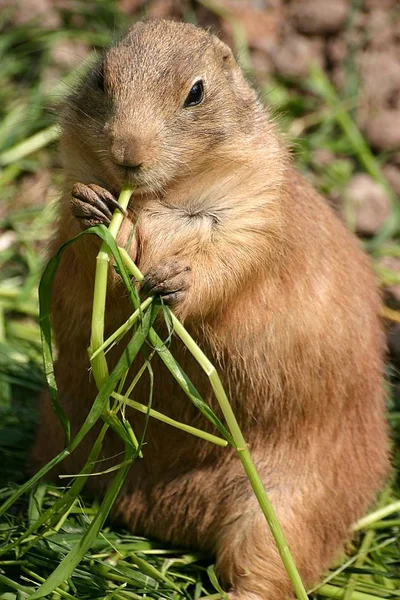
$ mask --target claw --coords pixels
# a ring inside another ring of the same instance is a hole
[[[91,226],[101,223],[106,225],[110,223],[114,210],[119,210],[125,217],[128,213],[121,207],[110,192],[103,188],[95,184],[86,185],[81,183],[76,183],[73,187],[72,192],[71,207],[72,213],[79,221],[81,228],[85,229]]]
[[[127,212],[118,202],[111,193],[107,190],[95,184],[89,184],[88,187],[94,191],[97,195],[107,206],[109,208],[113,211],[116,209],[120,211],[124,216],[127,216]]]
[[[174,259],[166,259],[148,272],[141,284],[141,292],[149,296],[160,296],[165,304],[176,304],[181,301],[190,285],[190,273],[191,269],[189,265],[183,261]]]

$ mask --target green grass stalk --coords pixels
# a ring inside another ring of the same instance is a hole
[[[355,563],[358,557],[359,556],[355,555],[350,558],[346,561],[341,564],[338,568],[328,574],[322,582],[307,590],[309,596],[315,592],[317,593],[321,587],[327,584],[334,579],[349,567]],[[370,550],[371,553],[376,552],[395,542],[397,538],[394,537],[386,539],[382,542],[373,546]]]
[[[58,139],[59,135],[59,129],[57,125],[53,125],[33,135],[29,138],[19,143],[10,149],[3,151],[0,155],[0,166],[4,167],[20,160]]]
[[[141,558],[134,553],[130,553],[129,556],[131,560],[141,571],[143,573],[151,577],[157,581],[163,582],[166,586],[176,591],[181,592],[180,587],[172,581],[164,574],[158,570],[152,565],[147,561]]]
[[[81,477],[74,482],[70,489],[59,498],[53,506],[48,509],[15,541],[1,548],[0,552],[0,556],[5,553],[24,542],[32,541],[31,535],[41,526],[48,522],[51,524],[51,520],[53,516],[58,514],[62,511],[68,511],[71,506],[79,495],[83,487],[87,480],[87,476],[90,474],[97,459],[100,453],[105,435],[108,428],[108,424],[104,424],[100,432],[84,466],[80,473]],[[48,535],[53,535],[54,531],[50,530]]]
[[[358,520],[352,527],[352,531],[358,531],[364,529],[374,523],[383,519],[392,514],[396,512],[400,512],[400,501],[395,501],[373,512]]]
[[[6,512],[18,498],[24,494],[43,478],[58,464],[73,452],[87,434],[98,420],[104,413],[110,396],[118,382],[131,364],[130,359],[133,361],[147,337],[149,328],[152,322],[152,316],[148,310],[143,318],[143,324],[142,328],[138,329],[132,339],[128,344],[116,366],[99,392],[83,424],[73,439],[66,448],[51,460],[26,482],[17,488],[6,501],[0,507],[0,516]],[[55,272],[57,262],[59,259],[63,250],[69,243],[68,241],[59,251],[48,265],[50,274]],[[51,371],[51,381],[55,386],[55,381],[53,378],[53,366],[51,356],[51,351],[45,356],[45,372]],[[50,339],[47,339],[48,330],[43,337],[43,348],[45,353],[51,346]],[[46,317],[46,326],[49,326],[49,319]],[[44,316],[41,323],[43,328]],[[52,302],[50,297],[48,303]]]
[[[131,328],[135,323],[139,317],[143,314],[144,310],[151,304],[153,298],[147,298],[141,305],[138,309],[136,309],[132,315],[128,318],[126,322],[122,325],[105,341],[91,355],[90,359],[92,361],[102,352],[116,340],[121,336],[125,335]]]
[[[43,583],[45,582],[45,579],[32,571],[32,570],[25,568],[27,567],[22,567],[22,571],[28,575],[32,578],[37,580],[38,582]],[[60,596],[69,600],[76,600],[75,596],[72,595],[61,588],[57,587],[56,589],[55,587],[54,593],[58,594]]]
[[[89,550],[100,531],[125,480],[131,466],[131,461],[133,454],[132,450],[130,446],[126,446],[123,464],[114,479],[108,487],[102,503],[85,534],[61,562],[48,579],[44,581],[37,591],[33,593],[30,600],[36,600],[51,593],[67,579],[80,562],[85,553]]]
[[[372,529],[376,530],[383,529],[400,528],[400,518],[398,519],[386,519],[381,521],[375,522],[369,524],[364,526],[363,529],[368,529],[366,530]]]
[[[330,584],[326,584],[318,588],[318,594],[324,597],[331,598],[339,600],[344,600],[344,595],[345,591],[344,589]],[[382,597],[358,591],[354,591],[352,596],[352,600],[382,600]]]
[[[98,389],[101,388],[108,376],[108,369],[104,351],[99,352],[93,359],[92,355],[104,343],[104,326],[109,262],[111,253],[107,245],[103,242],[96,259],[96,266],[92,317],[91,336],[89,352],[91,359],[92,370]],[[115,238],[124,217],[121,211],[116,210],[112,218],[108,229],[112,236]],[[133,191],[132,187],[124,185],[119,198],[119,202],[122,208],[126,209]]]
[[[359,569],[362,568],[370,550],[376,535],[376,531],[371,529],[367,531],[361,544],[355,563],[355,568]],[[343,600],[353,600],[358,578],[358,574],[354,572],[350,577],[347,583],[343,597]],[[390,493],[390,489],[387,489],[382,495],[380,499],[379,506],[380,507],[385,504]]]
[[[362,567],[369,552],[376,534],[375,530],[369,530],[364,537],[361,545],[359,551],[357,558],[355,562],[355,567],[360,568]],[[356,590],[357,582],[358,578],[358,574],[352,574],[349,579],[345,588],[343,596],[343,600],[354,600],[354,594]]]
[[[19,595],[17,596],[18,600],[21,598],[25,598],[25,596],[30,596],[32,592],[33,588],[21,585],[0,573],[0,583],[2,583],[9,587],[11,589],[13,589],[17,591]]]
[[[215,368],[174,314],[169,311],[175,333],[185,345],[208,376],[215,395],[220,407],[233,440],[233,444],[244,469],[264,515],[267,521],[298,600],[307,600],[307,594],[291,553],[279,521],[266,492],[236,418],[230,404],[218,374]],[[143,280],[143,275],[130,258],[126,251],[120,248],[121,257],[126,267],[139,282]]]
[[[146,414],[155,419],[200,438],[220,446],[225,447],[229,444],[227,441],[207,432],[183,423],[177,421],[145,405],[139,403],[120,394],[112,393],[112,397],[142,413],[142,414]]]

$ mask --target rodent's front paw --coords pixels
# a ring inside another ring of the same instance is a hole
[[[100,224],[109,225],[113,211],[118,209],[125,213],[111,193],[107,190],[95,184],[86,185],[81,183],[76,183],[73,187],[72,191],[71,206],[72,213],[78,221],[81,228],[84,229]]]
[[[173,305],[181,302],[190,286],[191,280],[191,268],[188,262],[184,260],[172,258],[164,260],[154,267],[150,269],[144,278],[141,287],[141,291],[148,295],[159,295],[165,304],[169,305]]]

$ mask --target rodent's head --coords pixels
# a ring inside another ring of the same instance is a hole
[[[216,159],[223,148],[244,136],[251,135],[263,113],[255,93],[247,83],[229,48],[215,36],[192,25],[168,21],[150,21],[135,24],[121,41],[109,49],[70,99],[63,121],[65,144],[73,146],[83,165],[105,183],[118,189],[124,179],[128,179],[144,192],[158,192],[177,179],[195,174],[203,169],[207,160]],[[76,176],[82,178],[82,169]]]

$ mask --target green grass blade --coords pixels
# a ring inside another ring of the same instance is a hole
[[[67,416],[61,406],[58,397],[56,380],[54,374],[54,362],[52,346],[51,321],[51,313],[52,289],[55,275],[63,253],[69,246],[85,235],[92,234],[98,235],[107,245],[111,252],[117,264],[119,271],[132,300],[135,305],[137,305],[136,293],[133,287],[123,262],[120,256],[115,240],[106,227],[100,225],[84,231],[62,245],[54,256],[49,261],[42,276],[39,287],[40,322],[42,341],[44,368],[50,398],[55,412],[63,428],[66,439],[65,445],[68,446],[70,442],[70,424]]]
[[[116,366],[97,396],[80,430],[67,448],[60,453],[54,458],[29,480],[18,488],[15,492],[0,508],[0,515],[4,513],[19,497],[27,491],[41,479],[55,466],[73,452],[101,416],[112,393],[118,381],[129,368],[140,349],[146,340],[151,322],[156,318],[156,313],[149,308],[144,316],[142,324],[128,344]]]
[[[125,451],[124,461],[123,465],[109,486],[106,493],[103,501],[94,519],[84,535],[80,540],[68,554],[50,576],[40,587],[35,593],[30,596],[30,600],[35,600],[50,594],[65,581],[69,578],[73,571],[78,565],[97,537],[117,497],[131,466],[131,461],[135,452],[129,445]]]
[[[152,345],[167,368],[185,393],[193,403],[202,413],[218,430],[228,441],[229,443],[233,444],[233,439],[229,432],[214,412],[205,402],[198,391],[188,377],[165,344],[152,327],[149,332],[149,337]],[[124,264],[130,273],[139,281],[143,280],[143,276],[124,248],[119,248],[120,255]],[[170,310],[163,308],[167,311],[166,316],[170,321]]]
[[[130,557],[133,563],[138,566],[141,572],[151,577],[157,581],[163,582],[166,586],[176,591],[181,592],[181,588],[177,585],[164,574],[162,573],[147,561],[141,558],[134,553],[130,553]]]
[[[233,446],[233,439],[229,432],[214,412],[202,398],[200,394],[181,367],[177,362],[169,350],[155,331],[152,328],[149,333],[150,341],[167,368],[180,386],[196,407],[218,430]]]
[[[195,436],[225,448],[228,443],[227,441],[207,432],[186,424],[177,421],[160,412],[150,408],[131,399],[116,393],[111,395],[121,402],[126,404],[143,414],[148,414],[149,416]]]
[[[19,538],[10,544],[0,549],[0,556],[23,542],[28,537],[34,533],[40,527],[45,523],[51,522],[53,515],[59,515],[62,511],[66,511],[79,495],[87,480],[87,477],[91,472],[101,450],[103,441],[108,425],[104,424],[83,468],[80,473],[80,477],[76,479],[70,489],[62,495],[56,503],[41,515]]]
[[[0,517],[16,502],[16,500],[28,491],[39,481],[43,478],[58,464],[63,460],[70,454],[69,448],[65,449],[51,460],[26,482],[18,487],[13,494],[9,497],[7,501],[3,503],[0,507]]]

